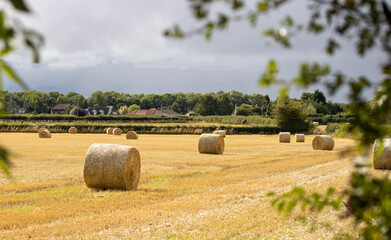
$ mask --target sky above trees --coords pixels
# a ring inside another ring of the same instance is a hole
[[[233,24],[227,31],[217,33],[210,42],[204,40],[202,35],[183,40],[164,39],[162,31],[177,22],[189,30],[197,28],[197,22],[192,19],[186,0],[169,0],[165,1],[149,0],[142,1],[124,0],[109,1],[99,0],[71,0],[63,1],[41,0],[27,1],[34,13],[29,16],[21,15],[25,25],[33,27],[45,36],[46,43],[42,53],[42,62],[33,66],[28,55],[23,49],[7,60],[16,68],[31,89],[46,91],[58,91],[64,93],[71,91],[79,92],[87,96],[98,90],[131,93],[202,92],[200,93],[237,90],[246,93],[255,93],[268,94],[273,100],[277,95],[277,87],[270,89],[259,89],[258,79],[270,58],[276,59],[280,64],[282,78],[293,78],[297,73],[299,64],[303,61],[317,61],[323,63],[329,62],[335,70],[339,69],[352,76],[364,74],[373,79],[380,79],[379,65],[385,58],[377,49],[363,58],[357,56],[351,43],[345,41],[341,51],[331,58],[324,54],[323,47],[324,39],[328,38],[328,33],[317,36],[299,35],[293,39],[293,49],[285,50],[261,36],[262,29],[273,26],[289,12],[296,20],[304,22],[307,18],[304,1],[294,1],[286,7],[260,19],[256,28],[252,28],[246,21]],[[20,87],[6,80],[4,88],[10,91],[19,91]],[[345,102],[345,91],[341,90],[332,100],[338,102]],[[302,91],[293,90],[289,96],[300,97]],[[373,94],[370,89],[366,94],[369,99]],[[313,89],[302,90],[310,91],[321,87],[315,85]],[[223,10],[217,6],[216,12]]]

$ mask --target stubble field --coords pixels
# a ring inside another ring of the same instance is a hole
[[[39,139],[38,134],[26,133],[0,133],[0,144],[12,151],[12,180],[2,175],[0,179],[0,239],[48,238],[73,239],[227,239],[329,239],[342,231],[350,231],[346,226],[349,220],[340,220],[336,212],[327,210],[320,214],[306,213],[295,213],[289,218],[279,214],[270,205],[271,198],[265,195],[270,191],[281,193],[288,191],[295,186],[302,186],[311,191],[322,191],[331,185],[342,191],[347,184],[351,165],[349,158],[341,159],[340,151],[353,146],[354,142],[348,139],[335,139],[335,147],[333,151],[314,151],[311,146],[312,136],[306,136],[306,143],[278,143],[278,135],[230,135],[225,138],[225,150],[223,155],[213,155],[199,154],[197,149],[199,135],[139,135],[139,140],[126,140],[124,135],[120,136],[97,134],[53,134],[51,139]],[[142,165],[140,182],[136,191],[92,191],[84,185],[83,174],[84,159],[88,147],[93,143],[111,143],[134,146],[140,151]]]

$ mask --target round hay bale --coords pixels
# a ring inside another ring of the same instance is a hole
[[[290,136],[290,132],[280,132],[279,135],[279,142],[282,143],[290,143],[291,138]]]
[[[319,135],[315,137],[312,142],[312,146],[314,150],[332,150],[334,147],[334,141],[332,137],[328,135]]]
[[[314,127],[315,126],[319,126],[319,122],[313,122]]]
[[[43,127],[44,128],[40,128],[38,131],[39,134],[41,131],[47,130],[47,129]]]
[[[136,189],[140,179],[140,169],[141,165],[139,151],[134,147],[115,144],[92,144],[89,148],[86,155],[84,167],[84,173],[83,177],[87,187],[99,189],[116,189],[129,190]]]
[[[226,137],[226,131],[224,130],[217,130],[213,132],[213,134],[222,135],[220,136]]]
[[[129,131],[126,135],[126,139],[138,139],[138,134],[137,133],[133,131]]]
[[[39,132],[39,138],[51,138],[51,132],[49,130],[45,129]]]
[[[121,135],[122,134],[122,130],[119,128],[114,128],[113,130],[113,134],[116,135]]]
[[[220,135],[212,134],[201,134],[199,139],[198,146],[199,153],[219,154],[223,154],[224,150],[224,137]]]
[[[113,132],[114,128],[109,127],[108,129],[107,127],[106,133],[110,135],[114,133]]]
[[[379,148],[381,143],[380,140],[376,140],[373,147],[373,161],[374,169],[391,169],[391,138],[385,138],[387,139],[383,139],[383,150],[377,158],[375,160],[375,156]]]
[[[305,142],[305,135],[303,134],[295,134],[296,143],[297,142]]]
[[[75,127],[70,127],[69,129],[69,133],[72,134],[76,134],[77,132],[77,128]]]

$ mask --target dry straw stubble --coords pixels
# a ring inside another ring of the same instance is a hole
[[[383,139],[383,150],[376,158],[376,155],[381,145],[381,141],[380,140],[376,140],[373,147],[373,164],[375,169],[391,169],[391,138],[385,138],[387,139]]]
[[[305,135],[303,134],[295,134],[296,143],[297,142],[305,142]]]
[[[280,132],[279,135],[279,142],[282,143],[290,143],[291,138],[290,136],[290,132]]]
[[[40,131],[39,132],[39,138],[51,138],[51,132],[49,130],[45,129]]]
[[[72,134],[76,134],[77,132],[77,128],[75,127],[70,127],[69,129],[69,133]]]
[[[138,139],[138,134],[137,133],[133,131],[129,131],[126,135],[126,139]]]
[[[199,153],[219,154],[223,154],[225,145],[224,144],[224,137],[220,135],[212,134],[201,134],[200,139],[199,137],[198,147]]]
[[[103,189],[111,189],[132,190],[137,188],[140,178],[140,171],[141,165],[139,151],[134,147],[115,144],[92,144],[89,148],[86,155],[84,167],[84,180],[88,188]]]
[[[334,140],[331,136],[327,135],[319,135],[315,137],[312,142],[312,146],[314,150],[332,150],[334,147]]]

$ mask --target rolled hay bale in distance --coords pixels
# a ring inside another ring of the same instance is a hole
[[[319,126],[319,122],[313,122],[314,127],[315,126]]]
[[[297,142],[305,142],[305,135],[303,134],[295,134],[296,143]]]
[[[213,134],[222,135],[220,136],[226,137],[226,131],[224,130],[217,130],[213,132]]]
[[[108,129],[107,127],[106,133],[110,135],[114,133],[113,132],[114,128],[109,127]]]
[[[376,140],[373,147],[373,161],[374,169],[391,169],[391,138],[385,138],[387,139],[383,139],[383,150],[377,158],[375,159],[376,154],[379,148],[381,143],[380,140]]]
[[[49,130],[45,129],[43,130],[42,130],[37,134],[39,134],[39,138],[51,138],[51,132]]]
[[[114,128],[113,130],[113,134],[116,135],[121,135],[122,133],[122,129],[118,128]]]
[[[115,144],[92,144],[88,149],[85,160],[83,177],[87,187],[98,189],[111,189],[132,190],[137,188],[140,178],[140,169],[141,165],[139,151],[134,147]]]
[[[138,134],[137,133],[133,131],[129,131],[126,135],[126,139],[138,139]]]
[[[69,133],[72,134],[76,134],[77,132],[77,128],[75,127],[70,127],[69,129]]]
[[[290,143],[290,138],[291,140],[290,133],[291,132],[280,132],[279,135],[279,142],[282,143]]]
[[[218,154],[223,154],[224,150],[224,137],[220,135],[212,134],[201,134],[199,139],[198,146],[199,153]]]
[[[47,129],[43,127],[44,128],[40,128],[38,131],[39,134],[41,131],[47,130]]]
[[[312,142],[312,146],[314,150],[332,150],[334,147],[334,141],[332,137],[328,135],[319,135],[315,137]]]

